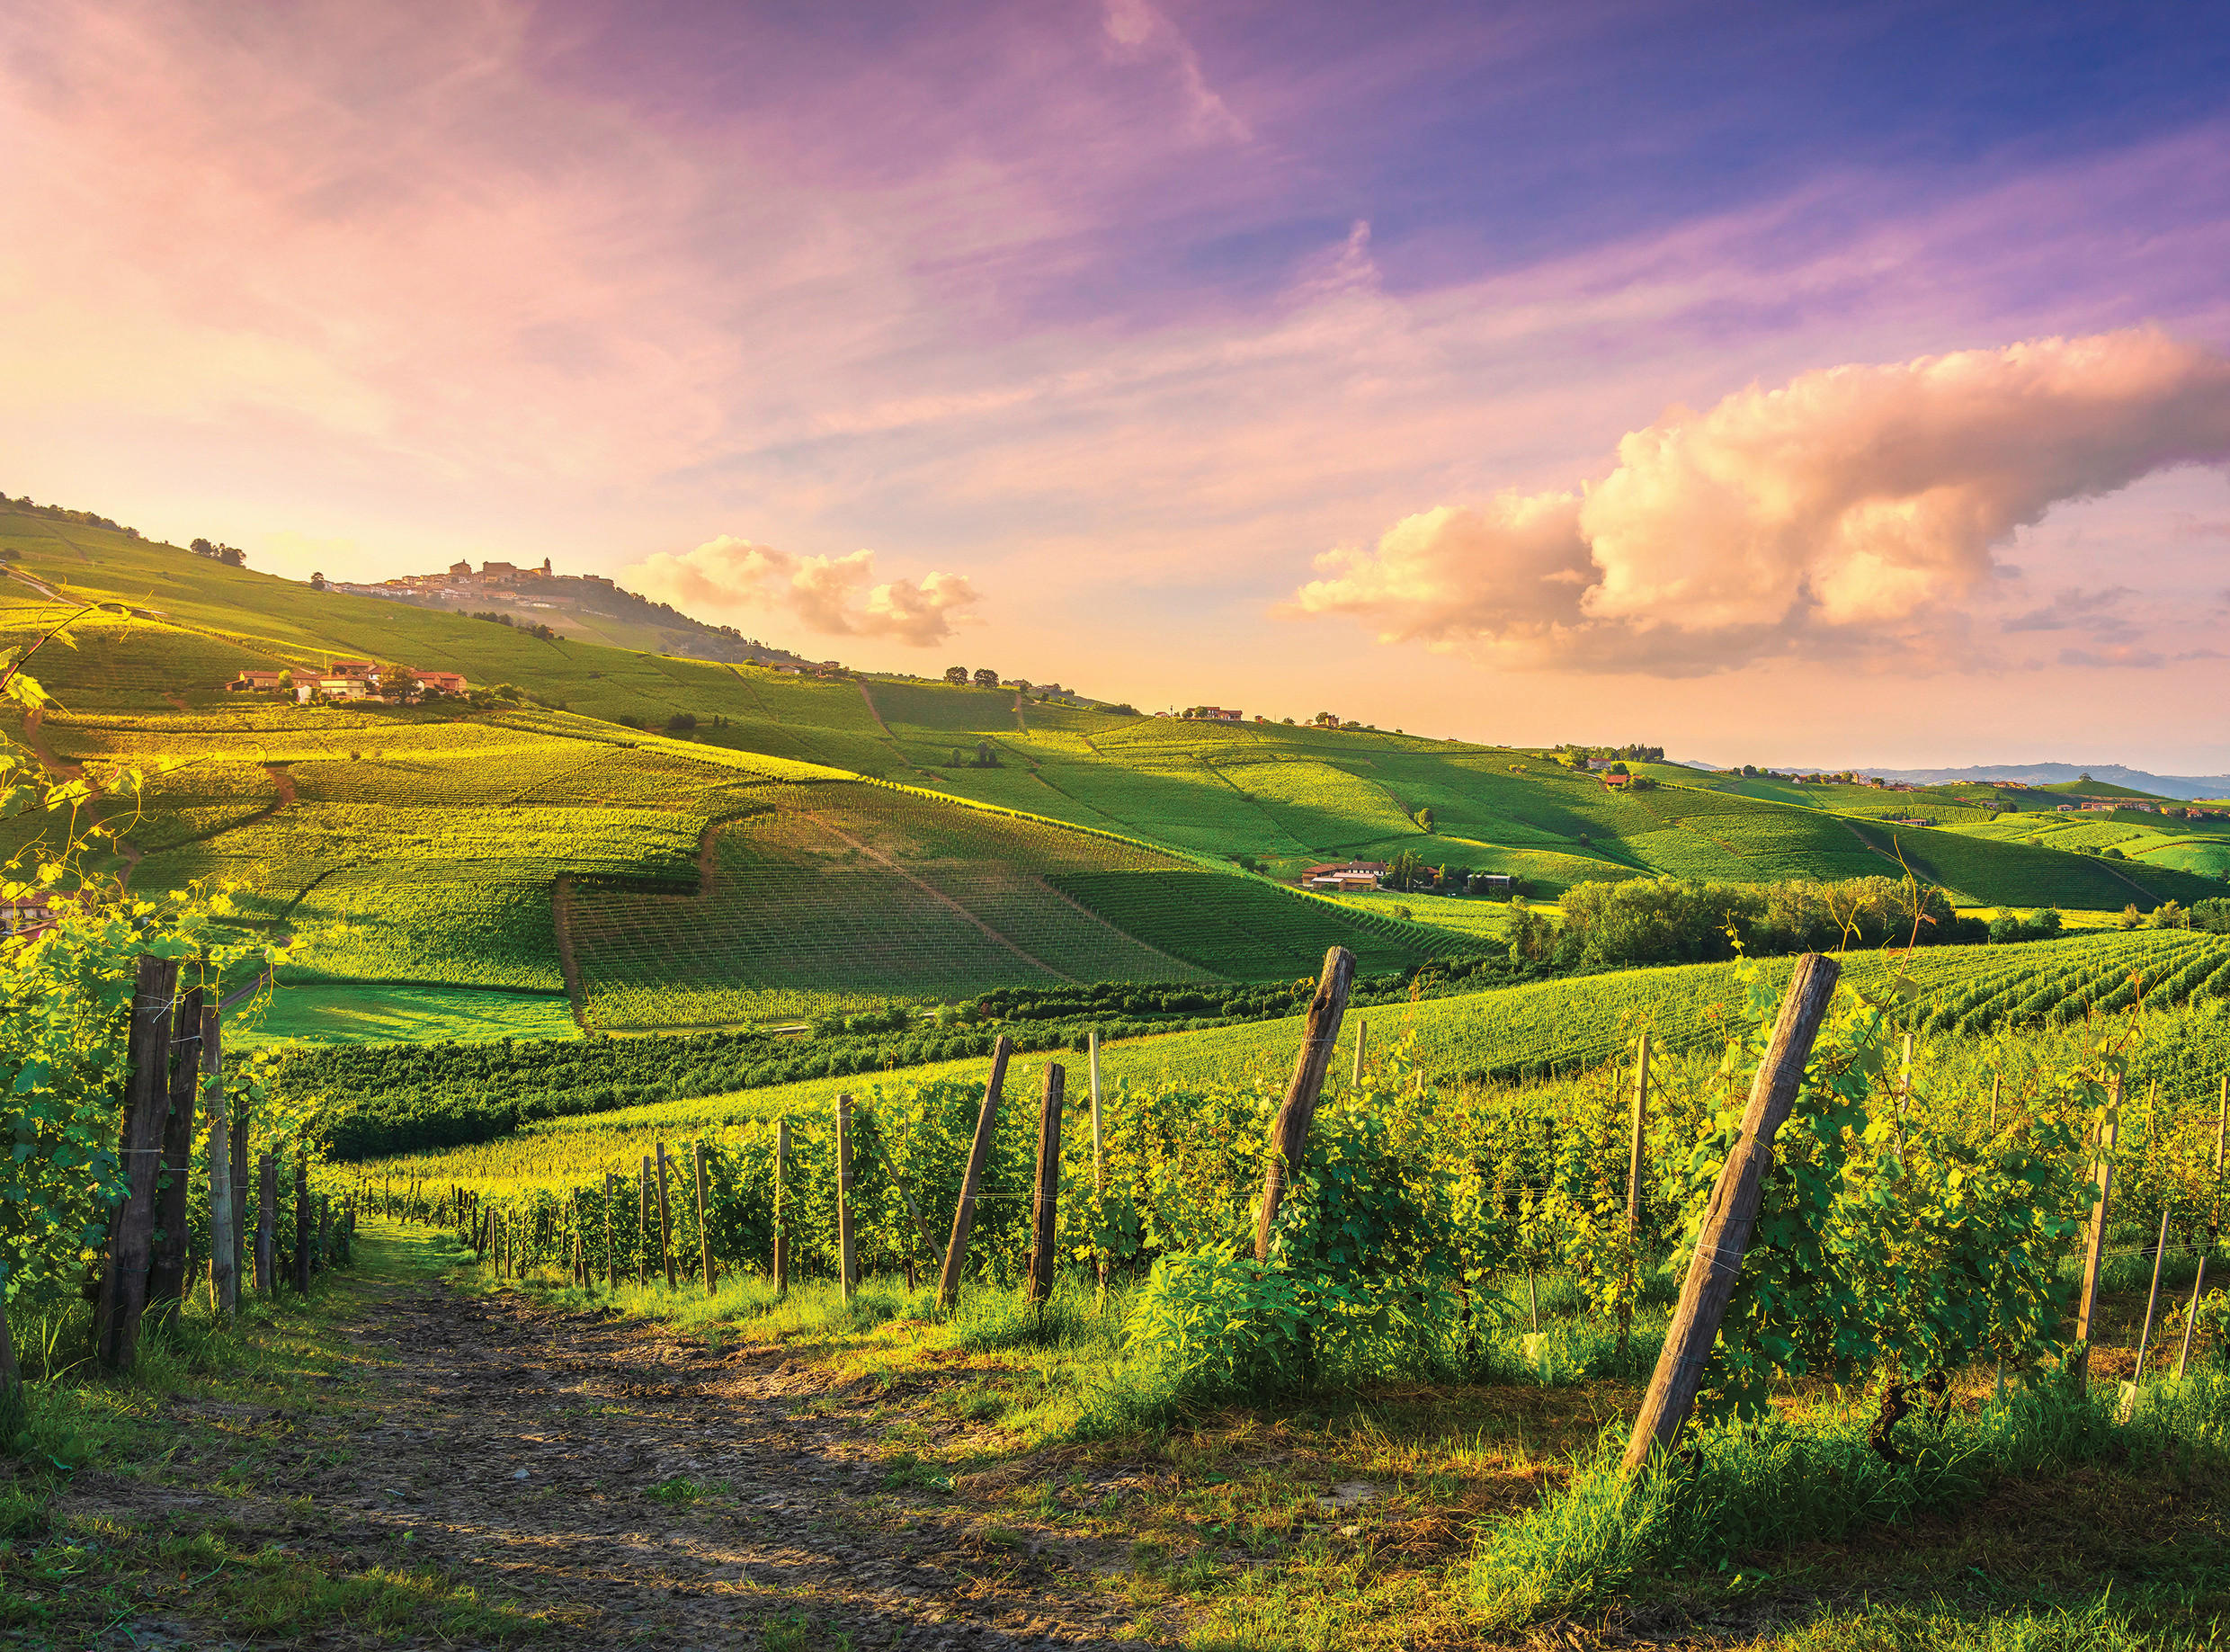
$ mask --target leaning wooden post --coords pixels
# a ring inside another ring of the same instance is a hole
[[[2195,1280],[2179,1355],[2173,1374],[2178,1380],[2182,1377],[2190,1351],[2197,1315],[2199,1310],[2206,1282],[2208,1261],[2207,1255],[2203,1250],[2195,1272]]]
[[[939,1306],[948,1312],[955,1306],[973,1219],[975,1204],[992,1146],[1004,1076],[1013,1046],[1004,1033],[995,1040],[991,1069],[963,1178],[940,1278]]]
[[[236,1314],[238,1306],[237,1233],[238,1211],[235,1202],[230,1123],[223,1088],[221,1053],[221,1016],[214,1006],[203,1010],[201,1057],[208,1096],[211,1309],[221,1317]]]
[[[2133,1387],[2141,1383],[2159,1296],[2161,1274],[2164,1258],[2170,1211],[2169,1203],[2164,1200],[2155,1251],[2154,1261],[2136,1359],[2131,1380]]]
[[[669,1290],[678,1289],[672,1237],[669,1189],[669,1161],[665,1144],[661,1141],[656,1144],[657,1174],[656,1190],[656,1208],[661,1260]]]
[[[2097,1189],[2086,1237],[2084,1277],[2078,1306],[2076,1344],[2068,1366],[2077,1393],[2086,1392],[2089,1347],[2103,1260],[2113,1173],[2113,1156],[2118,1144],[2121,1091],[2121,1080],[2118,1075],[2109,1082],[2109,1110],[2100,1134],[2100,1152],[2096,1170]]]
[[[693,1144],[693,1156],[696,1210],[700,1245],[700,1259],[704,1287],[709,1296],[716,1290],[716,1272],[709,1221],[707,1149],[703,1141],[700,1139]]]
[[[177,962],[143,955],[138,961],[128,1032],[129,1074],[118,1153],[125,1192],[111,1217],[107,1259],[96,1308],[95,1347],[98,1362],[112,1370],[128,1370],[135,1362],[141,1319],[147,1299],[156,1178],[161,1157],[163,1127],[169,1099],[168,1069]]]
[[[306,1296],[310,1291],[313,1254],[312,1232],[314,1220],[313,1210],[308,1195],[308,1152],[307,1140],[298,1137],[295,1167],[295,1237],[294,1264],[295,1281],[298,1291]]]
[[[1679,1303],[1622,1461],[1628,1470],[1644,1465],[1655,1452],[1670,1450],[1690,1412],[1728,1304],[1758,1210],[1776,1133],[1793,1106],[1815,1040],[1835,990],[1840,969],[1833,960],[1809,953],[1798,958],[1767,1049],[1755,1076],[1738,1139],[1719,1174],[1692,1255]]]
[[[258,1293],[268,1298],[276,1298],[278,1289],[276,1250],[277,1166],[274,1156],[266,1150],[259,1158],[258,1206],[254,1246],[255,1283]]]
[[[1058,1064],[1048,1064],[1041,1097],[1033,1215],[1033,1241],[1029,1281],[1029,1299],[1042,1305],[1052,1292],[1059,1185],[1061,1126],[1065,1095],[1065,1068]]]
[[[835,1197],[842,1299],[847,1303],[852,1300],[857,1283],[856,1255],[851,1201],[852,1181],[851,1131],[852,1095],[841,1093],[835,1101],[834,1148],[836,1176]]]
[[[777,1121],[773,1171],[773,1210],[772,1247],[772,1283],[778,1295],[786,1293],[789,1284],[789,1251],[786,1230],[786,1169],[790,1149],[790,1125],[786,1116]]]
[[[1359,1014],[1356,1024],[1356,1042],[1351,1079],[1351,1086],[1359,1088],[1362,1084],[1365,1067],[1367,1040],[1367,1019]]]
[[[147,1285],[147,1304],[166,1319],[174,1319],[183,1297],[187,1267],[188,1213],[195,1114],[201,1072],[201,1047],[204,999],[203,989],[195,987],[182,996],[173,1019],[168,1103],[162,1135],[161,1167],[155,1203],[155,1230]]]
[[[1326,953],[1317,988],[1307,1010],[1303,1038],[1292,1079],[1269,1135],[1269,1156],[1256,1220],[1255,1255],[1258,1262],[1267,1262],[1272,1231],[1288,1179],[1302,1165],[1307,1138],[1352,981],[1356,960],[1347,949],[1334,945]]]
[[[638,1264],[637,1271],[638,1287],[647,1287],[649,1282],[649,1256],[651,1242],[652,1182],[654,1171],[654,1160],[649,1155],[642,1159],[639,1184]]]
[[[1098,1036],[1096,1027],[1088,1033],[1088,1052],[1094,1192],[1095,1200],[1104,1201],[1105,1192],[1103,1126]],[[1102,1247],[1095,1260],[1099,1289],[1103,1295],[1107,1286],[1111,1257]]]

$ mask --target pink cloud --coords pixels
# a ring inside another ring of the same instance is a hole
[[[750,612],[786,615],[817,634],[891,638],[913,647],[927,647],[944,639],[981,598],[965,576],[931,571],[918,584],[906,578],[875,584],[874,553],[864,549],[843,557],[798,556],[723,534],[680,556],[659,552],[624,572],[633,587],[691,612]]]
[[[1619,442],[1617,468],[1582,494],[1501,495],[1482,510],[1438,509],[1403,519],[1369,550],[1334,550],[1318,560],[1325,575],[1298,593],[1299,612],[1358,617],[1386,640],[1460,646],[1539,666],[1683,673],[1732,668],[1784,651],[1913,656],[1963,623],[1999,572],[1994,553],[2058,503],[2110,494],[2161,469],[2230,458],[2230,361],[2148,329],[1806,373],[1776,390],[1753,386],[1700,414],[1677,406]],[[2129,663],[2157,663],[2157,656],[2127,648]]]

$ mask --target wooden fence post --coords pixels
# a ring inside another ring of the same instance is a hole
[[[991,1069],[959,1197],[950,1236],[947,1245],[940,1278],[939,1307],[948,1312],[955,1306],[980,1184],[991,1149],[1004,1077],[1013,1046],[1004,1033],[995,1039]]]
[[[316,1271],[322,1272],[331,1267],[332,1251],[332,1225],[330,1194],[320,1193],[317,1196],[317,1228],[315,1255]]]
[[[237,1231],[239,1212],[234,1200],[234,1160],[231,1131],[222,1080],[221,1018],[215,1007],[204,1009],[201,1053],[208,1093],[211,1308],[220,1317],[233,1316],[238,1308]]]
[[[642,1162],[639,1184],[638,1287],[647,1287],[649,1282],[649,1255],[651,1242],[652,1182],[655,1163],[650,1156],[644,1156]]]
[[[259,1157],[258,1207],[254,1245],[255,1287],[259,1294],[272,1299],[277,1296],[276,1236],[277,1173],[274,1156],[266,1150]]]
[[[789,1287],[789,1252],[786,1231],[787,1213],[785,1200],[787,1163],[790,1147],[790,1128],[789,1119],[778,1119],[773,1168],[773,1205],[772,1272],[772,1286],[778,1295],[784,1294]]]
[[[657,1172],[656,1203],[661,1260],[669,1291],[677,1289],[672,1235],[669,1189],[669,1163],[665,1145],[661,1141],[655,1144]]]
[[[1764,1057],[1755,1076],[1737,1142],[1722,1166],[1697,1241],[1680,1299],[1622,1461],[1628,1470],[1645,1464],[1655,1451],[1670,1450],[1689,1415],[1720,1327],[1758,1210],[1775,1135],[1794,1105],[1808,1056],[1836,987],[1840,968],[1833,960],[1808,953],[1797,960]]]
[[[298,1136],[295,1166],[295,1237],[294,1261],[295,1285],[299,1292],[307,1296],[310,1290],[312,1272],[312,1231],[314,1218],[308,1196],[308,1151],[307,1139]]]
[[[2131,1380],[2133,1387],[2141,1383],[2159,1296],[2161,1273],[2164,1259],[2170,1213],[2169,1204],[2164,1199],[2156,1245],[2154,1261],[2136,1359]]]
[[[1352,1087],[1360,1087],[1364,1076],[1367,1043],[1367,1019],[1359,1014],[1356,1023],[1356,1042],[1351,1084]]]
[[[1627,1227],[1629,1237],[1637,1231],[1640,1213],[1642,1176],[1644,1166],[1651,1049],[1651,1035],[1645,1030],[1639,1036],[1636,1085],[1632,1110],[1630,1154],[1627,1208]]]
[[[716,1272],[709,1223],[708,1173],[706,1147],[701,1139],[693,1143],[694,1176],[697,1217],[700,1241],[700,1257],[704,1285],[708,1297],[716,1290]]]
[[[2097,1192],[2086,1237],[2084,1277],[2078,1306],[2076,1347],[2068,1367],[2077,1393],[2087,1392],[2088,1353],[2103,1259],[2113,1174],[2113,1156],[2118,1144],[2122,1082],[2118,1075],[2109,1082],[2109,1111],[2101,1132],[2097,1175]]]
[[[1065,1100],[1065,1068],[1059,1064],[1047,1065],[1041,1095],[1033,1219],[1033,1242],[1029,1281],[1029,1299],[1041,1304],[1049,1299],[1053,1285],[1059,1180],[1062,1114]]]
[[[147,1304],[166,1320],[174,1318],[184,1292],[187,1266],[188,1217],[195,1118],[202,1064],[201,1057],[204,993],[198,986],[183,995],[173,1015],[168,1101],[162,1137],[161,1164],[155,1203],[155,1234],[147,1284]]]
[[[1095,1200],[1103,1200],[1105,1193],[1103,1128],[1098,1036],[1096,1027],[1089,1033],[1088,1045],[1093,1177]],[[1098,1285],[1102,1295],[1106,1289],[1111,1259],[1106,1250],[1102,1247],[1096,1258]]]
[[[249,1218],[250,1192],[253,1185],[252,1133],[253,1121],[245,1097],[229,1119],[234,1219],[234,1272],[236,1294],[248,1290],[252,1276],[249,1242],[253,1226]]]
[[[1326,952],[1317,988],[1307,1011],[1303,1039],[1292,1079],[1270,1133],[1269,1156],[1257,1216],[1254,1249],[1257,1262],[1268,1261],[1271,1234],[1288,1178],[1298,1172],[1304,1159],[1306,1144],[1351,985],[1355,964],[1352,952],[1335,945]]]
[[[851,1202],[852,1178],[851,1136],[851,1111],[853,1098],[847,1093],[837,1095],[834,1117],[835,1195],[842,1300],[852,1302],[857,1286],[856,1256]]]
[[[143,955],[138,961],[128,1032],[129,1071],[118,1152],[125,1192],[111,1217],[107,1257],[96,1308],[95,1347],[98,1362],[112,1370],[128,1370],[135,1362],[141,1318],[147,1300],[156,1179],[162,1153],[163,1127],[169,1097],[168,1069],[177,962]]]
[[[607,1171],[604,1174],[603,1221],[605,1246],[606,1281],[608,1290],[616,1290],[619,1277],[613,1212],[617,1199],[617,1180],[613,1173]]]

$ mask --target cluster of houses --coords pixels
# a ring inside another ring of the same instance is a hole
[[[351,594],[384,597],[430,596],[459,602],[474,595],[499,592],[525,594],[542,590],[556,594],[566,586],[616,591],[614,580],[595,575],[557,576],[548,558],[539,567],[516,565],[507,561],[484,561],[477,573],[468,561],[459,560],[442,573],[403,576],[371,585],[326,580],[321,574],[312,574],[312,587]]]
[[[468,682],[460,673],[421,670],[406,666],[382,667],[370,660],[343,659],[331,661],[328,672],[242,671],[227,687],[235,692],[282,692],[290,685],[299,703],[313,701],[370,701],[397,704],[428,694],[462,695],[468,692]]]
[[[1302,888],[1335,892],[1365,892],[1380,889],[1390,868],[1384,862],[1351,862],[1312,866],[1303,872],[1300,879]],[[1469,875],[1466,893],[1506,896],[1513,891],[1513,875],[1476,872]]]

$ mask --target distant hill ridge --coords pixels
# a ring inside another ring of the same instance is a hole
[[[2074,764],[2046,762],[2042,763],[1980,765],[1955,768],[1898,769],[1845,763],[1816,765],[1819,772],[1834,772],[1851,770],[1886,779],[1928,784],[2013,781],[2033,785],[2060,785],[2077,781],[2086,776],[2103,786],[2122,788],[2153,796],[2182,799],[2230,798],[2230,773],[2208,776],[2163,775],[2111,763]],[[1814,772],[1814,764],[1780,765],[1795,772]]]

